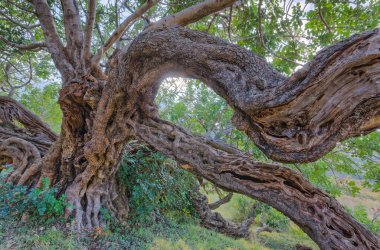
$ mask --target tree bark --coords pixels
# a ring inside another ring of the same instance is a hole
[[[297,224],[323,249],[379,249],[378,239],[346,213],[337,201],[313,186],[298,173],[276,164],[259,163],[237,149],[202,137],[193,136],[183,129],[160,119],[154,101],[160,83],[166,76],[180,76],[200,79],[228,102],[235,111],[233,121],[237,128],[245,132],[262,150],[269,158],[285,162],[305,162],[317,159],[333,148],[337,142],[348,137],[368,133],[380,126],[379,50],[380,36],[377,30],[360,34],[323,50],[305,67],[288,78],[275,71],[261,58],[243,49],[206,34],[179,27],[151,29],[143,33],[128,47],[119,52],[109,61],[110,69],[107,80],[99,79],[86,75],[78,78],[78,72],[65,74],[65,84],[60,93],[59,102],[63,111],[62,133],[39,163],[27,177],[48,177],[65,191],[68,199],[75,207],[75,216],[79,227],[99,227],[99,208],[104,206],[120,217],[126,217],[128,212],[127,199],[114,177],[127,142],[136,136],[156,149],[190,167],[186,169],[198,176],[205,178],[228,191],[241,193],[269,204],[285,214]],[[30,153],[36,151],[28,144],[24,144]],[[2,141],[1,146],[7,148],[10,143]],[[23,173],[14,178],[25,179]],[[44,19],[40,19],[42,27]],[[40,159],[33,153],[35,159]]]
[[[107,87],[103,92],[104,106],[99,106],[98,112],[112,114],[112,123],[107,122],[97,123],[107,135],[107,130],[122,130],[127,137],[133,133],[158,150],[182,163],[190,165],[189,171],[210,181],[227,190],[242,193],[271,205],[288,216],[324,249],[379,249],[378,239],[346,213],[336,200],[314,187],[299,174],[281,166],[256,162],[236,149],[188,134],[185,130],[158,118],[154,100],[160,82],[168,75],[182,76],[200,79],[228,102],[235,109],[234,124],[248,135],[270,158],[287,162],[302,162],[314,160],[326,153],[339,141],[347,137],[368,133],[379,126],[380,99],[378,62],[380,34],[377,30],[358,35],[323,50],[305,67],[288,78],[275,71],[261,58],[243,49],[203,33],[178,27],[149,31],[139,36],[131,45],[112,60]]]

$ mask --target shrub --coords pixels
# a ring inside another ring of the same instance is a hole
[[[263,203],[242,195],[234,195],[237,197],[233,200],[234,204],[235,212],[233,219],[240,222],[250,217],[255,217],[255,222],[260,224],[264,224],[274,229],[279,230],[287,230],[289,223],[289,219],[284,215],[280,212],[269,206]]]
[[[250,217],[256,217],[257,213],[256,207],[257,201],[254,200],[245,196],[239,194],[235,194],[232,199],[232,201],[234,209],[233,220],[239,222],[241,222],[245,220]]]
[[[57,198],[58,189],[50,187],[49,179],[45,178],[42,180],[42,184],[40,188],[33,188],[29,190],[24,186],[18,186],[9,184],[5,182],[0,177],[0,218],[3,218],[7,216],[20,216],[26,213],[40,219],[45,219],[54,217],[59,218],[64,214],[64,210],[67,205],[64,194]]]
[[[126,186],[129,198],[130,206],[130,220],[132,223],[137,222],[142,223],[151,222],[160,217],[165,213],[172,211],[180,211],[181,215],[195,215],[192,202],[191,193],[194,188],[195,181],[194,177],[183,170],[177,168],[174,161],[158,152],[155,152],[146,146],[142,145],[137,145],[135,149],[126,153],[117,174],[119,183]]]

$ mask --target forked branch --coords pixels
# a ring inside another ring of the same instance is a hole
[[[65,53],[66,50],[56,30],[53,17],[49,6],[46,0],[28,0],[34,5],[36,15],[39,20],[42,29],[44,34],[46,45],[58,70],[59,70],[65,83],[69,78],[74,78],[74,69],[67,57]]]
[[[138,9],[133,13],[126,18],[112,34],[104,44],[101,48],[98,49],[96,55],[95,54],[93,58],[92,61],[93,64],[97,65],[101,59],[102,56],[111,48],[113,44],[119,40],[130,25],[134,22],[157,3],[160,1],[158,0],[147,0],[147,2],[145,3]]]

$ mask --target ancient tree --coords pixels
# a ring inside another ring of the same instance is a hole
[[[257,162],[244,152],[230,146],[202,137],[192,135],[182,128],[159,118],[154,100],[161,82],[168,76],[179,76],[199,79],[227,101],[234,111],[233,124],[242,131],[271,159],[286,163],[314,161],[333,149],[336,143],[346,138],[368,133],[380,127],[380,32],[375,30],[356,35],[322,50],[308,63],[289,77],[277,72],[262,58],[247,50],[205,33],[182,27],[232,5],[235,0],[208,0],[146,25],[144,29],[128,46],[115,51],[103,69],[100,64],[101,59],[132,23],[155,5],[159,1],[149,0],[119,25],[112,35],[96,53],[92,53],[91,47],[96,15],[96,0],[89,0],[84,24],[76,0],[62,0],[65,40],[57,32],[51,8],[46,0],[29,0],[33,14],[37,17],[44,36],[44,42],[19,44],[1,37],[3,43],[18,50],[47,50],[62,78],[59,103],[64,114],[61,135],[56,135],[37,117],[12,99],[4,97],[0,98],[1,137],[0,154],[14,164],[15,169],[6,180],[13,184],[38,185],[42,178],[47,177],[64,192],[75,209],[66,213],[74,213],[79,227],[99,227],[99,208],[105,207],[119,218],[128,218],[128,201],[115,179],[115,174],[127,142],[135,137],[182,164],[186,170],[213,183],[227,191],[241,193],[271,205],[289,217],[307,233],[323,249],[379,249],[379,240],[351,217],[335,199],[312,185],[300,174],[280,165]]]

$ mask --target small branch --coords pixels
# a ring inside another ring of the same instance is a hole
[[[87,19],[85,34],[84,49],[84,57],[86,61],[89,60],[90,60],[91,54],[91,41],[94,27],[96,14],[96,0],[89,0],[88,4]]]
[[[199,190],[198,185],[193,192],[193,201],[195,208],[198,213],[200,219],[203,226],[209,229],[211,229],[223,234],[227,235],[231,237],[251,239],[252,235],[250,229],[249,231],[250,226],[253,222],[253,218],[250,218],[241,223],[234,223],[229,221],[222,217],[222,215],[217,212],[212,211],[207,203],[207,196],[203,195]]]
[[[332,31],[330,27],[326,21],[323,15],[322,14],[320,7],[318,7],[318,14],[321,20],[325,26],[329,33],[332,33]]]
[[[232,6],[230,6],[229,16],[228,23],[228,36],[230,41],[232,40],[231,37],[231,29],[232,13]]]
[[[207,28],[206,32],[210,32],[209,31],[213,23],[216,18],[217,15],[213,15],[213,16],[210,22],[209,23],[209,24]]]
[[[266,46],[265,43],[263,34],[262,29],[262,17],[261,12],[262,0],[259,0],[258,5],[258,28],[259,38],[260,42],[264,49],[271,53],[272,55],[276,57],[294,64],[298,66],[304,66],[304,65],[279,55],[275,52]]]
[[[100,27],[98,23],[96,23],[95,26],[98,32],[101,43],[104,44],[105,42],[104,41],[104,37],[100,29]]]
[[[5,86],[0,87],[4,92],[8,92],[8,97],[12,97],[16,89],[22,88],[29,84],[31,81],[33,77],[33,71],[30,56],[28,56],[28,79],[24,82],[23,78],[25,75],[25,73],[20,71],[17,67],[17,66],[13,64],[9,61],[6,64],[4,71],[5,80],[3,80],[2,84],[6,83],[9,87],[9,89],[5,88]],[[12,81],[11,73],[11,69],[12,67],[15,69],[16,73],[20,75],[21,77],[19,80],[16,76],[12,78],[15,79],[21,82],[22,83],[18,85],[14,85]]]
[[[190,7],[183,10],[179,12],[169,16],[163,18],[149,26],[146,30],[150,30],[155,29],[161,27],[169,26],[178,25],[184,26],[197,21],[206,16],[224,9],[233,5],[236,0],[207,0],[203,2]]]
[[[8,40],[2,36],[0,34],[0,41],[4,42],[4,43],[13,48],[21,50],[32,50],[36,51],[41,50],[41,49],[46,47],[47,46],[45,42],[36,43],[26,44],[17,44]]]
[[[380,218],[380,209],[377,209],[373,215],[373,217],[371,221],[371,225],[372,224],[379,218]]]
[[[299,164],[295,163],[296,164],[293,164],[298,171],[303,175],[303,171],[300,169]]]
[[[158,0],[148,0],[148,1],[132,14],[126,18],[112,34],[102,47],[98,49],[97,53],[92,59],[92,63],[94,64],[98,64],[101,58],[107,50],[109,50],[116,41],[118,41],[130,25],[139,18],[152,7],[157,3],[160,1]]]
[[[273,231],[269,226],[265,225],[263,225],[263,226],[256,229],[256,235],[258,235],[263,232],[273,232]]]
[[[25,12],[27,12],[34,15],[37,13],[33,11],[28,9],[27,8],[16,3],[15,2],[14,0],[6,0],[8,3]],[[27,1],[30,2],[30,0]]]
[[[21,23],[18,21],[7,15],[4,11],[0,10],[0,15],[4,17],[7,20],[15,24],[24,29],[29,30],[39,27],[40,27],[40,24],[33,25],[29,26],[26,25]]]
[[[218,208],[222,205],[228,203],[231,199],[233,195],[233,193],[228,193],[225,197],[217,201],[210,204],[208,204],[209,208],[212,210],[214,210]]]

